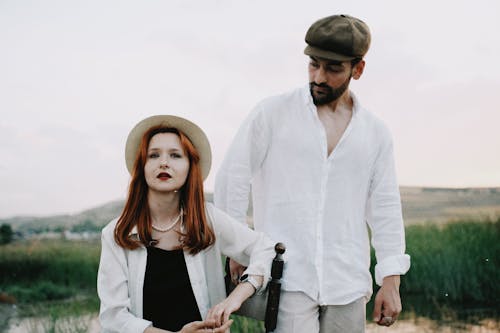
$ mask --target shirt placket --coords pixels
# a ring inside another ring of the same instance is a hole
[[[315,265],[318,276],[318,292],[319,296],[318,298],[321,305],[324,291],[323,289],[324,283],[324,227],[324,220],[325,208],[326,194],[328,178],[328,162],[325,156],[322,166],[321,176],[320,183],[320,197],[318,201],[318,205],[316,221],[317,221],[316,230],[316,248]]]
[[[314,262],[317,274],[318,288],[318,299],[321,305],[324,292],[324,247],[324,223],[325,207],[329,169],[329,160],[327,154],[328,147],[326,133],[322,124],[317,115],[317,111],[314,109],[315,119],[315,125],[316,125],[320,140],[319,144],[321,148],[320,150],[321,156],[321,171],[319,179],[319,200],[317,200],[318,205],[317,207],[316,226],[315,245],[316,249],[315,262]]]

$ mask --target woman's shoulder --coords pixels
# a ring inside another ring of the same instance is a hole
[[[205,208],[208,214],[207,218],[209,219],[212,224],[216,223],[222,219],[231,219],[225,212],[215,206],[212,202],[207,202],[206,200],[205,204]]]
[[[118,221],[118,217],[112,220],[105,226],[104,227],[101,232],[103,237],[114,237],[114,230],[116,225]]]
[[[206,201],[205,205],[207,213],[207,219],[210,224],[218,236],[221,233],[233,233],[239,231],[240,228],[247,229],[247,226],[245,226],[236,220],[224,211],[217,207],[212,203]]]
[[[205,201],[205,207],[207,211],[213,212],[214,210],[215,209],[216,209],[215,205],[211,202],[207,201]]]
[[[215,213],[216,215],[216,208],[214,204],[210,202],[206,201],[205,202],[205,207],[206,215],[209,224],[210,224],[213,228],[214,220],[216,220]]]

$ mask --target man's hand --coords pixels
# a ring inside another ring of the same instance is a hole
[[[241,265],[237,262],[232,259],[229,260],[229,265],[231,280],[233,283],[233,284],[237,285],[239,283],[239,279],[242,275],[246,268],[245,266]]]
[[[375,298],[373,315],[373,319],[378,325],[385,326],[390,326],[396,321],[398,316],[402,309],[401,301],[399,291],[400,279],[400,275],[392,275],[384,278],[382,285]]]

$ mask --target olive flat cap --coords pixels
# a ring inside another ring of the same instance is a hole
[[[370,31],[366,23],[354,17],[347,15],[334,15],[328,17],[322,18],[311,25],[306,34],[305,41],[308,44],[303,52],[307,55],[331,60],[344,61],[348,61],[357,58],[363,58],[369,48],[371,39]]]

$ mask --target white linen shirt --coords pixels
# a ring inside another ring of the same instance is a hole
[[[264,290],[269,279],[271,266],[274,255],[274,243],[262,233],[255,232],[243,226],[211,204],[206,204],[207,216],[211,223],[215,232],[216,240],[214,245],[193,256],[184,250],[184,256],[191,285],[202,318],[206,317],[208,310],[226,297],[223,274],[221,254],[232,257],[237,257],[248,265],[246,274],[260,275],[264,277],[264,284],[260,290]],[[143,286],[147,260],[147,249],[142,246],[134,250],[123,249],[114,241],[114,229],[118,219],[114,219],[102,230],[102,249],[97,281],[98,294],[101,302],[99,315],[102,332],[141,333],[153,323],[143,319]],[[130,235],[138,235],[135,227]],[[166,299],[165,302],[175,302],[175,299]]]
[[[375,271],[376,282],[380,285],[384,276],[404,274],[409,268],[411,258],[404,254],[405,242],[399,190],[395,174],[392,139],[388,130],[381,121],[362,107],[354,95],[352,119],[334,150],[327,156],[327,137],[307,86],[285,94],[268,98],[257,105],[239,130],[217,174],[214,195],[215,205],[245,224],[250,189],[253,197],[253,221],[255,230],[262,231],[273,239],[286,245],[286,262],[282,282],[283,290],[304,292],[322,305],[338,305],[347,304],[363,296],[369,299],[372,293],[372,279],[369,271],[370,247],[367,223],[370,227],[377,260]]]

